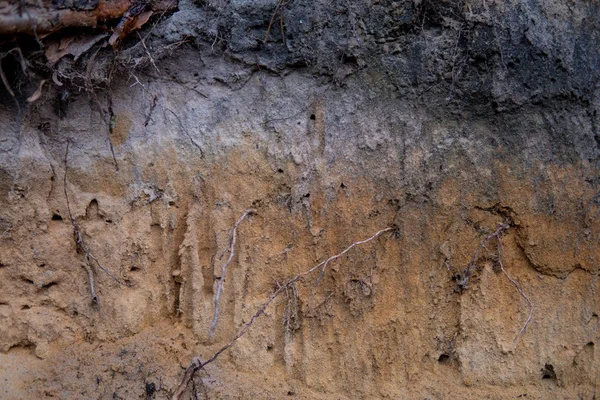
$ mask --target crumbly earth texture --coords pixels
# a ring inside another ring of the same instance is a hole
[[[0,97],[0,399],[166,399],[172,397],[193,357],[208,359],[241,328],[284,282],[388,226],[394,229],[354,248],[284,291],[231,347],[194,376],[182,398],[417,399],[592,399],[600,397],[600,84],[600,10],[597,2],[581,0],[358,1],[182,0],[175,14],[159,16],[115,51],[106,46],[74,60],[67,56],[52,66],[63,86],[48,82],[39,101],[24,101],[39,84],[9,71],[12,52],[2,65],[15,89],[14,99],[2,87]],[[256,210],[239,224],[232,260],[223,274],[235,221],[250,207]],[[215,334],[210,337],[217,286],[224,279]],[[92,302],[88,266],[98,301]],[[89,65],[85,86],[78,71]]]

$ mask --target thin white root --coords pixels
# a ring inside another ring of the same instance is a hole
[[[171,400],[179,400],[196,372],[197,371],[218,358],[221,353],[233,346],[236,341],[245,334],[257,318],[258,318],[264,313],[266,309],[279,295],[283,293],[294,284],[313,272],[325,266],[332,261],[342,256],[356,246],[369,242],[377,238],[386,232],[393,231],[397,229],[396,227],[388,227],[377,232],[365,240],[354,242],[343,251],[314,266],[308,270],[298,274],[281,285],[271,294],[267,301],[262,304],[252,316],[248,322],[242,326],[231,340],[223,346],[204,363],[200,362],[198,358],[194,358],[187,369],[183,380]]]
[[[99,300],[95,290],[93,273],[91,268],[87,260],[87,258],[84,263],[81,263],[81,266],[87,271],[88,275],[88,280],[89,282],[91,299],[93,304],[98,304]]]
[[[219,302],[223,287],[226,275],[226,268],[231,262],[234,256],[235,246],[237,238],[237,229],[243,220],[251,214],[256,213],[256,209],[247,209],[238,219],[235,224],[233,228],[231,240],[229,250],[229,256],[225,263],[222,265],[221,272],[221,276],[217,288],[214,301],[214,313],[213,320],[210,327],[209,335],[212,340],[216,327],[218,320],[219,307]]]
[[[498,263],[502,272],[506,277],[515,287],[521,296],[525,299],[529,306],[529,312],[528,317],[524,325],[514,338],[513,343],[517,342],[518,338],[524,334],[532,318],[534,308],[533,304],[529,298],[522,290],[519,285],[506,271],[503,265],[502,260],[502,246],[501,241],[498,237]]]

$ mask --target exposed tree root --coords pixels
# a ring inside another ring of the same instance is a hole
[[[61,7],[59,2],[44,1],[40,2],[8,2],[6,8],[0,15],[0,34],[12,34],[21,33],[35,35],[46,34],[58,31],[62,29],[78,27],[83,28],[95,27],[107,22],[122,19],[117,27],[119,36],[126,33],[131,29],[130,25],[136,26],[137,18],[143,11],[148,10],[156,12],[176,9],[178,0],[156,0],[152,1],[144,0],[140,1],[128,0],[98,0],[97,2],[89,1],[76,2],[73,7]]]

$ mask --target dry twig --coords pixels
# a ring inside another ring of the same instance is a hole
[[[249,321],[241,327],[230,341],[214,353],[206,362],[202,362],[198,357],[194,358],[187,369],[182,382],[171,399],[173,400],[179,400],[196,372],[210,363],[214,361],[225,351],[234,345],[237,340],[245,334],[252,325],[256,319],[260,317],[265,311],[268,306],[280,295],[297,282],[321,268],[332,261],[341,257],[353,248],[362,244],[367,243],[377,238],[386,232],[395,231],[397,227],[388,227],[377,232],[365,240],[358,241],[353,243],[341,252],[314,266],[308,270],[298,274],[277,288],[270,296],[267,301],[263,303],[251,317]]]
[[[225,280],[226,274],[226,269],[232,260],[234,256],[235,247],[237,236],[237,229],[243,220],[251,214],[256,213],[256,209],[247,209],[238,219],[234,225],[232,232],[230,245],[229,248],[229,256],[225,263],[222,265],[220,278],[215,296],[214,303],[214,313],[213,320],[211,324],[209,334],[212,340],[214,333],[218,320],[218,310],[219,300],[223,289],[223,285]]]

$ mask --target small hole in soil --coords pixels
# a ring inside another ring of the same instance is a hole
[[[105,220],[105,222],[110,224],[110,223],[114,222],[110,219],[106,219],[108,220]]]
[[[99,204],[97,200],[96,199],[92,199],[88,205],[86,209],[86,215],[88,218],[97,216],[99,212]]]
[[[173,310],[175,315],[178,316],[180,315],[180,306],[181,302],[180,298],[181,288],[182,284],[180,282],[174,281],[174,293]]]
[[[556,380],[556,373],[555,373],[553,365],[549,364],[545,364],[544,368],[542,368],[542,379],[545,380]]]
[[[315,120],[316,118],[315,114],[311,114],[310,117],[311,120]]]
[[[449,363],[450,359],[450,356],[448,354],[444,353],[438,357],[438,362],[444,364],[445,364]]]
[[[290,391],[287,392],[288,397],[289,396],[291,396],[295,395],[295,392],[290,390]]]
[[[156,387],[155,383],[151,382],[152,383],[146,383],[145,386],[146,396],[149,400],[154,395],[156,391]],[[195,76],[197,75],[196,73]]]
[[[346,185],[342,182],[340,185],[340,188],[344,189],[345,187],[346,189]]]
[[[269,352],[273,350],[273,346],[272,345],[268,345],[266,348],[267,351]]]
[[[58,283],[56,282],[50,282],[42,286],[42,288],[47,289],[53,286],[58,285]]]
[[[345,64],[354,64],[354,65],[358,64],[356,56],[344,54],[342,57],[342,62]]]
[[[585,345],[589,347],[594,347],[595,343],[592,341],[589,342]]]
[[[62,221],[63,219],[61,215],[57,214],[53,214],[51,220],[56,221]]]
[[[22,305],[21,308],[21,310],[27,310],[31,308],[31,306],[29,305]]]
[[[280,168],[276,171],[279,173],[283,173],[284,171],[284,170]]]
[[[38,265],[39,268],[43,268],[47,265],[44,263],[42,263]]]

